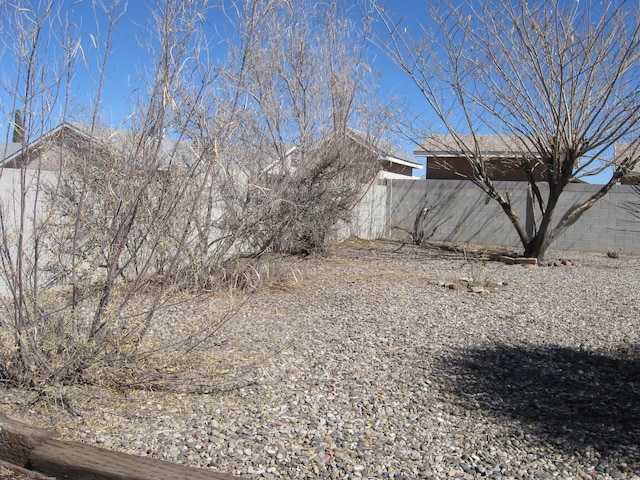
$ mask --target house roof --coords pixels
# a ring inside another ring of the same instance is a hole
[[[69,129],[83,135],[87,135],[80,130],[74,124],[67,122],[62,123],[40,137],[29,143],[29,148],[33,150],[45,143],[48,139],[52,138],[61,133],[64,129]],[[7,148],[6,153],[0,163],[0,165],[5,166],[14,162],[22,156],[23,152],[23,143],[13,143],[8,145],[12,148]]]
[[[10,158],[16,155],[16,153],[20,152],[22,148],[22,143],[2,143],[0,146],[0,155],[2,155],[4,159]],[[0,166],[5,162],[0,161]]]
[[[419,169],[423,167],[422,163],[412,158],[389,141],[378,137],[372,136],[357,130],[349,129],[349,137],[366,147],[375,149],[379,155],[381,160],[388,161],[392,163],[396,163],[401,165]]]
[[[61,134],[66,131],[83,137],[107,141],[117,148],[124,148],[131,144],[136,138],[135,133],[130,131],[113,129],[108,127],[98,126],[91,127],[85,124],[65,121],[31,143],[29,147],[32,150],[38,148],[49,140]],[[168,168],[178,153],[191,156],[195,155],[190,142],[184,141],[164,136],[161,140],[160,148],[161,152],[159,168]],[[0,166],[15,165],[17,160],[21,158],[23,151],[21,143],[11,143],[0,146],[6,153],[0,162]]]
[[[417,156],[452,157],[457,157],[473,151],[477,141],[477,146],[484,155],[489,155],[497,157],[506,157],[538,155],[533,146],[528,140],[519,137],[506,135],[461,135],[457,136],[442,134],[433,134],[425,137],[419,146],[414,150],[413,154]]]
[[[133,142],[139,141],[139,132],[134,132],[126,130],[122,130],[101,126],[95,126],[92,130],[89,125],[78,123],[69,123],[68,125],[87,136],[91,136],[103,140],[107,140],[117,148],[125,149],[131,146]],[[193,142],[182,139],[178,139],[163,135],[160,140],[160,145],[159,168],[167,168],[177,159],[184,158],[195,157],[196,153],[194,147]]]
[[[106,141],[118,148],[125,149],[133,144],[137,138],[136,133],[128,130],[121,130],[100,126],[94,126],[73,122],[64,122],[34,141],[30,143],[29,147],[32,151],[43,145],[48,141],[65,132],[69,132],[88,139],[92,138]],[[374,150],[379,156],[380,160],[413,168],[422,168],[422,164],[397,148],[390,142],[381,138],[372,136],[356,130],[349,130],[349,137],[366,148]],[[196,156],[194,144],[189,141],[163,136],[160,145],[161,153],[159,159],[159,169],[167,168],[176,161],[176,156],[187,158]],[[15,166],[23,154],[21,142],[0,145],[2,152],[6,152],[4,159],[0,160],[0,166]],[[296,147],[289,148],[288,155],[292,154]],[[273,164],[266,168],[274,167]]]

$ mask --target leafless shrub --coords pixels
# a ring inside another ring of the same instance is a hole
[[[252,155],[238,167],[246,177],[246,188],[232,188],[226,199],[225,210],[238,212],[230,221],[230,231],[244,231],[242,247],[248,254],[259,255],[266,251],[282,251],[307,254],[323,250],[332,231],[348,212],[373,178],[377,166],[375,154],[363,147],[361,138],[373,139],[370,116],[375,111],[363,108],[367,103],[365,95],[367,68],[365,59],[367,32],[359,33],[336,2],[320,5],[312,1],[274,2],[251,0],[237,16],[239,39],[235,56],[241,63],[233,70],[241,73],[230,79],[242,110],[238,112],[237,133],[239,143]],[[357,139],[350,127],[358,127],[362,132]]]
[[[14,217],[7,208],[0,208],[2,274],[11,295],[2,303],[7,315],[0,316],[0,373],[4,380],[37,388],[62,383],[84,383],[163,388],[192,380],[214,335],[231,319],[246,295],[267,284],[289,284],[298,281],[296,275],[278,271],[269,260],[269,252],[313,253],[322,250],[339,221],[344,220],[375,172],[377,155],[350,136],[353,120],[366,127],[366,114],[360,110],[365,44],[341,18],[333,1],[328,9],[316,8],[311,1],[277,2],[253,0],[228,16],[236,20],[242,39],[232,43],[228,64],[209,65],[208,44],[200,28],[207,2],[159,0],[154,5],[155,30],[149,34],[149,50],[155,66],[149,76],[145,97],[131,118],[126,132],[99,126],[99,92],[88,126],[68,122],[44,139],[46,121],[38,132],[34,105],[21,105],[24,116],[22,163],[15,165],[19,186]],[[94,4],[109,17],[110,30],[95,42],[103,56],[96,84],[101,86],[110,52],[110,35],[125,6],[117,1],[104,11],[102,1]],[[27,66],[44,60],[30,55],[39,46],[24,44],[20,60]],[[27,79],[28,91],[14,98],[33,101],[35,73]],[[203,371],[196,383],[213,382],[214,369]],[[43,40],[25,29],[24,42]],[[198,307],[199,315],[174,314]],[[16,16],[34,13],[14,8]]]
[[[212,321],[181,325],[171,337],[161,338],[152,334],[175,297],[178,277],[172,274],[190,258],[185,253],[194,249],[198,239],[191,226],[206,206],[205,195],[214,175],[215,154],[189,147],[179,140],[185,134],[167,95],[177,96],[185,80],[182,69],[197,58],[197,34],[203,6],[195,2],[159,2],[155,11],[157,26],[157,70],[149,85],[149,99],[141,108],[130,132],[111,131],[98,126],[96,120],[87,127],[65,124],[34,144],[33,108],[23,108],[30,113],[25,126],[19,174],[22,180],[17,205],[19,224],[16,230],[5,209],[1,222],[5,243],[2,272],[12,296],[3,303],[13,321],[2,325],[10,334],[0,348],[0,355],[7,380],[37,386],[66,382],[121,382],[120,377],[130,371],[145,372],[152,363],[179,356],[204,338],[209,338],[234,310],[237,302],[229,302],[221,311],[208,317]],[[16,15],[34,16],[38,12],[16,9]],[[177,139],[166,137],[163,133],[175,126]],[[31,65],[38,59],[32,55],[19,59]],[[24,35],[25,41],[39,42],[39,35]],[[19,52],[38,52],[36,44]],[[113,9],[108,12],[114,22],[118,14]],[[105,43],[105,59],[110,50]]]
[[[353,207],[372,178],[376,159],[373,153],[349,144],[348,138],[325,139],[308,151],[300,153],[296,159],[297,165],[293,171],[279,172],[268,172],[262,176],[260,188],[253,189],[249,208],[257,210],[259,219],[248,237],[258,253],[266,251],[297,253],[307,255],[323,251],[340,221],[348,221]]]

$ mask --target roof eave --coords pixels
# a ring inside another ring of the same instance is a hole
[[[413,168],[422,168],[422,164],[418,162],[409,161],[401,159],[391,156],[387,155],[383,155],[381,160]]]

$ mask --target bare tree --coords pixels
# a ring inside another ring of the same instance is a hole
[[[429,11],[432,24],[422,26],[414,36],[412,26],[393,18],[393,13],[377,7],[385,32],[385,49],[390,58],[417,86],[426,102],[472,168],[467,178],[498,202],[518,233],[526,255],[543,259],[551,242],[615,185],[636,162],[632,157],[616,164],[610,152],[617,141],[638,142],[640,99],[637,81],[640,71],[640,13],[630,2],[531,2],[517,1],[446,2]],[[523,154],[518,165],[527,176],[538,219],[529,231],[507,195],[491,179],[491,155],[482,148],[480,134],[499,134],[508,145],[516,142]],[[612,173],[606,183],[591,197],[560,212],[556,211],[562,193],[570,181],[606,171],[609,166]],[[533,170],[543,171],[543,181],[537,181]]]
[[[228,198],[237,207],[242,206],[233,229],[238,230],[239,224],[246,227],[245,245],[254,255],[269,250],[308,252],[321,251],[340,219],[344,221],[376,170],[375,154],[353,143],[350,128],[361,130],[373,143],[371,113],[366,93],[369,69],[366,57],[368,35],[366,22],[357,27],[338,1],[319,3],[306,0],[280,1],[251,0],[232,13],[238,24],[239,37],[235,55],[239,60],[228,79],[234,94],[235,109],[238,141],[245,149],[246,157],[240,159],[240,168],[246,177],[247,190],[238,189],[239,196]]]

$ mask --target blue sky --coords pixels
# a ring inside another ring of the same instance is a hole
[[[149,2],[137,0],[128,2],[125,13],[114,28],[112,51],[106,67],[105,83],[101,100],[101,120],[112,126],[120,125],[131,112],[132,105],[149,62],[148,54],[140,45],[150,37],[148,29],[152,28],[153,20],[149,10]],[[59,3],[59,17],[64,24],[69,24],[74,34],[79,40],[72,83],[73,102],[68,110],[85,121],[90,120],[90,107],[95,100],[98,78],[97,72],[101,59],[101,36],[106,35],[108,24],[106,14],[100,10],[94,12],[91,0],[64,0]],[[403,104],[413,103],[410,97],[418,91],[380,52],[372,52],[373,66],[381,100],[386,101],[392,98]],[[0,45],[1,61],[0,83],[2,102],[2,117],[0,121],[0,131],[3,137],[8,129],[12,108],[10,100],[11,94],[10,90],[15,83],[16,67],[11,45],[6,40]],[[213,55],[225,56],[225,47],[217,37],[227,35],[229,27],[219,9],[215,8],[208,13],[207,30],[214,42]],[[51,58],[60,54],[60,34],[45,29],[44,34],[48,36],[47,45],[42,54]],[[394,7],[404,15],[413,15],[427,7],[415,8],[420,2],[405,0],[394,3]],[[2,34],[3,38],[12,38],[11,17],[5,13],[12,7],[0,5],[0,12],[3,12]],[[405,141],[401,148],[410,153],[414,145]],[[29,3],[41,9],[44,2],[33,1]],[[54,83],[55,79],[49,79],[49,84]]]
[[[100,111],[102,121],[112,126],[120,126],[131,112],[132,102],[141,90],[137,90],[145,76],[149,61],[147,53],[139,45],[149,39],[149,29],[153,24],[147,0],[131,0],[114,31],[113,50],[106,67],[106,74]],[[77,61],[72,86],[74,97],[70,110],[81,114],[79,120],[87,121],[90,117],[90,106],[95,98],[97,76],[95,72],[100,60],[100,35],[106,34],[107,18],[104,12],[97,12],[97,20],[90,0],[61,0],[59,14],[64,23],[71,25],[80,42],[76,51]],[[380,99],[384,102],[392,101],[396,106],[425,118],[429,115],[426,104],[419,91],[381,52],[374,49],[372,53],[373,72],[378,84]],[[8,130],[11,108],[8,91],[14,82],[16,72],[10,44],[5,40],[0,45],[0,97],[2,112],[0,130],[3,138]],[[395,14],[415,22],[427,23],[426,11],[430,2],[415,0],[396,0],[387,2]],[[218,35],[224,38],[225,23],[219,9],[213,9],[208,16],[207,29],[214,43],[214,55],[225,56],[225,47],[217,40]],[[3,18],[1,27],[2,38],[11,38],[11,20],[5,13],[10,7],[0,4],[0,12]],[[54,56],[59,49],[55,44],[60,41],[58,32],[45,31],[49,37],[44,55]],[[400,140],[398,146],[409,154],[413,149],[414,143]],[[41,6],[44,2],[36,0],[28,3]],[[437,121],[425,121],[431,124],[437,128]],[[425,172],[416,170],[414,174],[420,176]]]

